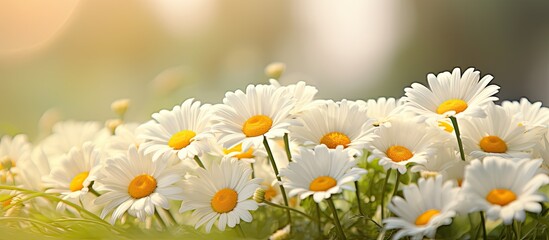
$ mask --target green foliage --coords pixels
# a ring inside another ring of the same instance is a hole
[[[216,239],[224,240],[239,239],[266,239],[277,230],[286,226],[288,222],[285,210],[267,205],[262,205],[252,213],[254,221],[250,223],[241,222],[240,226],[244,235],[237,228],[220,231],[214,226],[209,234],[202,229],[196,229],[192,226],[181,224],[171,224],[168,229],[164,228],[156,217],[148,228],[142,223],[136,223],[134,218],[127,216],[125,223],[118,223],[113,226],[77,205],[73,204],[74,212],[57,212],[55,206],[61,199],[54,195],[0,185],[0,189],[16,190],[22,193],[17,201],[13,201],[0,212],[0,229],[3,239],[148,239]],[[387,204],[396,182],[395,174],[390,174],[386,192],[381,192],[386,176],[386,171],[374,161],[368,163],[365,156],[359,160],[358,165],[367,169],[368,173],[361,177],[358,182],[358,192],[347,191],[332,197],[338,212],[339,218],[347,239],[390,239],[396,230],[383,231],[380,215],[380,197],[384,197]],[[291,239],[337,239],[334,218],[325,201],[318,204],[310,197],[300,201],[295,208],[309,215],[311,219],[296,213],[292,212]],[[526,222],[505,226],[498,222],[487,222],[487,239],[542,239],[549,235],[549,203],[545,202],[540,214],[527,213]],[[436,235],[436,239],[469,239],[482,238],[480,214],[476,213],[465,215],[457,215],[450,224],[439,228]],[[401,187],[416,182],[419,174],[409,172],[400,176],[399,183]],[[178,202],[171,205],[173,213],[180,222],[184,216],[177,216]],[[10,199],[13,195],[1,194],[0,203]],[[545,186],[539,190],[549,197],[549,186]]]

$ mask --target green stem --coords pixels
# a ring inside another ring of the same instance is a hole
[[[289,134],[287,133],[286,132],[284,136],[283,140],[284,138],[285,151],[289,162],[292,162],[292,157],[290,149],[289,140]]]
[[[480,211],[482,212],[479,212],[481,220],[481,226],[482,230],[483,238],[485,240],[487,239],[486,228],[485,220],[484,216],[484,212]]]
[[[396,180],[394,190],[392,195],[391,198],[395,196],[397,195],[395,194],[397,194],[400,181],[400,179],[401,175],[399,171],[396,171]]]
[[[383,220],[385,216],[384,211],[385,195],[386,189],[390,175],[392,170],[393,169],[389,168],[386,173],[385,180],[383,186],[382,185],[382,190],[380,198],[381,204],[381,219],[383,222]]]
[[[52,223],[56,223],[71,222],[87,223],[92,224],[96,224],[101,225],[105,227],[110,228],[113,226],[103,221],[98,221],[90,219],[74,218],[68,218],[66,219],[60,219],[52,221]]]
[[[320,239],[324,236],[323,235],[321,227],[321,213],[319,203],[317,203],[315,202],[316,209],[317,223],[317,228],[319,236],[319,240]]]
[[[237,224],[237,227],[236,227],[238,231],[242,238],[246,238],[245,232],[243,230],[240,224]]]
[[[339,239],[345,240],[346,238],[346,237],[338,217],[337,210],[335,207],[335,206],[331,197],[327,199],[328,204],[333,214],[334,221]]]
[[[360,197],[359,185],[358,181],[355,181],[354,183],[355,187],[355,191],[357,200],[357,204],[359,212],[361,216],[365,216],[364,215],[361,204],[362,200]]]
[[[513,232],[513,239],[520,239],[520,238],[518,234],[517,229],[515,229],[515,222],[513,219],[513,222],[509,226],[511,229],[512,234]]]
[[[293,211],[302,215],[306,217],[312,221],[318,221],[311,216],[303,212],[293,208],[280,205],[267,201],[262,202],[265,203],[268,205],[279,208],[284,209],[289,211]]]
[[[157,220],[162,227],[163,229],[167,229],[167,225],[166,224],[162,218],[157,210],[155,209],[154,215],[157,219]]]
[[[95,182],[96,181],[92,181],[90,184],[88,190],[89,188],[89,192],[93,194],[97,197],[99,197],[101,194],[96,191],[93,187],[93,186]]]
[[[252,169],[252,173],[251,178],[254,179],[255,178],[255,174],[254,163],[250,163],[251,169]]]
[[[195,162],[202,168],[205,169],[205,168],[202,162],[199,157],[195,155],[194,158]]]
[[[463,147],[462,138],[461,140],[459,126],[457,120],[454,116],[451,116],[449,117],[452,123],[455,133],[457,139],[458,147],[459,147],[461,160],[465,161],[465,155]]]
[[[0,222],[8,221],[12,221],[18,223],[26,221],[32,223],[39,225],[52,231],[58,234],[60,234],[63,232],[58,228],[53,226],[45,222],[44,222],[30,218],[20,217],[0,217]]]
[[[471,213],[468,214],[468,215],[470,226],[471,236],[475,236],[471,239],[478,239],[478,235],[480,228],[480,226],[479,226],[473,222],[473,218]],[[477,226],[479,227],[474,227]],[[474,235],[473,233],[474,230]],[[503,231],[502,232],[503,234]]]
[[[274,172],[278,181],[280,182],[279,186],[282,194],[285,205],[285,206],[289,207],[288,199],[286,194],[285,189],[281,183],[281,177],[279,176],[279,172],[270,147],[266,137],[264,135],[263,142],[263,143],[265,147],[268,154],[268,157],[272,166]],[[291,215],[290,210],[287,210],[287,213],[288,223],[291,224]]]

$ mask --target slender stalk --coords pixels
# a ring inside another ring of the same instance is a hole
[[[173,216],[169,209],[158,208],[157,210],[160,209],[162,210],[164,215],[169,219],[167,220],[171,223],[169,224],[173,224],[177,225],[178,224],[174,217]]]
[[[167,229],[167,226],[164,220],[163,218],[162,220],[162,218],[157,210],[155,208],[154,214],[158,222],[159,222],[163,229]]]
[[[279,208],[291,211],[293,211],[302,215],[306,217],[312,221],[318,221],[311,216],[303,212],[293,208],[280,205],[272,202],[266,201],[262,202],[265,203],[268,205]]]
[[[476,227],[474,226],[478,225],[473,222],[472,214],[471,213],[469,214],[468,215],[470,226],[471,232],[472,234],[474,229],[474,237],[471,239],[478,239],[478,235],[480,227],[481,226]]]
[[[317,228],[319,236],[319,239],[322,238],[323,235],[321,227],[321,213],[319,203],[316,203],[315,201],[316,210],[317,224]]]
[[[509,226],[512,230],[513,235],[514,239],[520,239],[520,237],[516,228],[515,229],[516,225],[516,221],[513,220],[513,223],[510,225]]]
[[[389,168],[386,174],[384,183],[382,187],[382,190],[380,198],[381,204],[381,220],[383,220],[385,216],[384,211],[385,195],[387,184],[392,170],[393,169]]]
[[[273,155],[270,147],[266,137],[264,135],[263,142],[263,143],[268,154],[268,157],[272,166],[274,172],[278,181],[281,182],[281,177],[279,176],[279,172]],[[279,185],[283,198],[285,205],[285,206],[289,207],[288,198],[286,194],[285,189],[281,183]],[[289,224],[291,224],[291,215],[290,210],[287,210],[287,216]]]
[[[289,162],[292,162],[292,157],[289,144],[289,134],[287,133],[286,132],[284,136],[283,140],[284,138],[285,151]]]
[[[396,171],[396,180],[394,189],[393,193],[391,197],[392,197],[396,196],[398,189],[401,175],[399,171]]]
[[[45,229],[49,229],[49,230],[58,234],[61,234],[63,231],[60,229],[49,224],[48,223],[37,220],[31,218],[21,217],[0,217],[0,222],[8,221],[12,221],[16,223],[20,223],[26,221],[34,224],[39,225],[45,228]]]
[[[250,163],[250,166],[252,170],[252,173],[251,178],[254,179],[255,178],[255,174],[254,163]]]
[[[460,152],[460,156],[463,161],[465,161],[465,154],[464,152],[462,140],[461,141],[459,126],[457,120],[454,116],[451,116],[449,117],[452,123],[455,133],[457,140],[458,145]]]
[[[361,204],[362,200],[360,197],[359,185],[358,181],[355,181],[354,183],[355,187],[355,191],[357,200],[357,204],[359,212],[361,216],[365,216],[364,215],[362,208],[362,205],[361,207],[362,203]]]
[[[486,230],[486,225],[485,221],[484,212],[480,211],[482,212],[479,212],[481,220],[481,226],[482,230],[483,238],[485,240],[487,239]]]
[[[337,211],[333,202],[332,198],[331,197],[327,199],[328,204],[333,214],[334,221],[339,239],[345,240],[346,238],[346,237],[338,217]]]
[[[194,158],[194,159],[199,166],[204,169],[205,169],[205,168],[202,162],[199,157],[195,155]]]
[[[245,232],[243,230],[240,224],[237,224],[237,227],[236,227],[240,235],[244,238],[246,238]]]
[[[90,192],[96,196],[97,197],[99,197],[101,194],[96,191],[93,187],[93,186],[95,182],[96,181],[92,181],[90,184],[89,189],[88,187],[89,191]]]
[[[104,223],[104,220],[80,206],[67,200],[64,200],[58,197],[51,194],[34,191],[16,187],[10,186],[0,185],[0,189],[11,190],[13,190],[21,192],[30,194],[34,194],[35,197],[43,197],[54,201],[61,202],[69,206],[74,208],[79,211],[99,221],[103,221]]]

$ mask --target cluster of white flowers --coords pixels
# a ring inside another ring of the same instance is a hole
[[[406,89],[404,97],[361,100],[314,100],[317,89],[303,82],[283,87],[273,78],[268,85],[250,85],[243,91],[227,92],[221,104],[204,104],[189,98],[171,109],[154,113],[151,120],[142,124],[111,120],[104,128],[97,122],[66,121],[57,123],[49,136],[33,145],[22,135],[2,137],[0,144],[0,185],[18,188],[4,187],[3,207],[10,208],[12,199],[26,195],[21,189],[57,194],[63,201],[57,203],[57,211],[79,212],[65,201],[76,204],[113,224],[132,218],[145,222],[149,219],[168,221],[165,217],[192,211],[184,221],[172,219],[177,224],[192,224],[197,228],[204,226],[209,233],[214,223],[220,231],[254,220],[252,213],[260,207],[280,207],[288,211],[288,233],[291,223],[290,207],[301,214],[300,201],[309,197],[333,213],[332,222],[339,238],[346,238],[336,213],[342,210],[332,202],[334,198],[346,200],[341,193],[345,191],[357,191],[356,196],[361,197],[358,181],[367,178],[369,170],[357,164],[362,158],[385,169],[385,184],[392,182],[395,196],[391,196],[383,184],[383,195],[375,199],[381,216],[367,216],[380,226],[381,231],[395,231],[393,239],[409,236],[415,238],[434,237],[439,227],[450,224],[456,216],[477,212],[493,221],[501,220],[504,225],[525,221],[527,212],[540,213],[547,197],[537,190],[549,183],[548,171],[549,161],[549,109],[526,99],[516,102],[504,101],[500,106],[495,103],[499,87],[491,84],[492,76],[480,77],[480,73],[471,68],[462,73],[458,67],[450,72],[427,75],[428,87],[416,82]],[[122,116],[128,108],[128,100],[113,103],[113,111]],[[408,185],[399,185],[399,178],[406,174],[417,176]],[[175,202],[180,206],[178,212],[170,208]],[[383,202],[386,197],[391,200],[386,207]],[[392,215],[385,218],[387,209]]]

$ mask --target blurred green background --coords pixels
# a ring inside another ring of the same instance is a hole
[[[132,99],[128,120],[146,121],[152,113],[164,108],[170,108],[190,97],[212,103],[220,103],[226,91],[245,87],[249,83],[267,82],[263,67],[274,61],[287,63],[287,70],[280,82],[287,83],[305,80],[319,89],[318,98],[365,99],[383,96],[402,96],[404,88],[414,82],[425,83],[426,73],[450,70],[457,66],[464,68],[474,66],[484,74],[495,75],[494,83],[501,86],[500,99],[517,99],[525,95],[533,101],[549,101],[549,67],[549,1],[515,1],[287,1],[141,0],[136,1],[84,0],[47,1],[37,0],[0,0],[0,134],[29,133],[32,139],[39,132],[39,121],[44,126],[55,119],[104,120],[115,117],[109,108],[111,101],[122,98]]]

